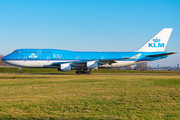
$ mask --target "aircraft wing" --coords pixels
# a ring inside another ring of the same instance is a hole
[[[76,61],[73,63],[78,64],[84,64],[88,62],[86,61]]]
[[[140,53],[136,55],[131,57],[121,58],[119,58],[115,59],[117,58],[113,59],[100,59],[99,62],[108,63],[116,63],[117,60],[123,60],[130,59],[134,60],[139,58],[142,54],[143,53]]]
[[[117,60],[122,60],[129,59],[131,58],[115,58],[113,59],[101,59],[97,61],[100,62],[104,62],[108,63],[108,62],[112,63],[116,63]]]
[[[51,64],[53,65],[51,66],[59,66],[60,64],[71,63],[69,62],[56,62]]]
[[[122,58],[118,58],[106,59],[100,59],[94,60],[92,61],[96,61],[100,63],[102,62],[109,63],[116,63],[117,60],[121,60],[132,59],[136,59],[140,57],[141,53],[140,53],[136,55],[131,57]],[[72,63],[79,64],[85,64],[90,61],[76,61]]]
[[[74,66],[83,66],[90,62],[94,62],[93,61],[98,63],[99,64],[104,65],[102,64],[107,64],[118,63],[115,61],[120,60],[124,60],[129,59],[136,60],[143,54],[141,53],[140,53],[136,55],[131,57],[119,58],[105,59],[99,59],[90,61],[86,60],[80,61],[64,62],[59,62],[51,64],[54,66],[58,66],[62,64],[69,63],[70,63]]]
[[[171,52],[169,53],[158,54],[150,55],[146,55],[146,57],[159,57],[169,55],[176,54],[178,52]]]

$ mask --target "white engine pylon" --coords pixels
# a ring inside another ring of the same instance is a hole
[[[96,61],[91,61],[87,62],[86,66],[88,70],[89,69],[98,69],[98,62]]]
[[[71,71],[71,64],[69,63],[65,63],[60,65],[60,70],[63,71]]]

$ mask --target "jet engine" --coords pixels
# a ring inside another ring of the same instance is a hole
[[[90,61],[86,63],[87,70],[88,69],[98,69],[98,62],[96,61]]]
[[[71,71],[71,64],[69,63],[63,63],[65,64],[60,64],[60,68],[59,66],[58,71]]]

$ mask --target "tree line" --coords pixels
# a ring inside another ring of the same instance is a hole
[[[147,62],[143,62],[145,63],[139,63],[134,66],[134,67],[131,65],[123,67],[121,67],[121,69],[128,70],[148,70],[148,66]]]

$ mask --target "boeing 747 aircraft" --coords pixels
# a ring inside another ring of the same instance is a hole
[[[175,52],[164,52],[171,33],[172,32],[172,28],[164,28],[162,30],[146,43],[139,49],[133,52],[85,52],[73,51],[54,49],[18,49],[9,54],[2,58],[2,61],[11,65],[17,66],[19,67],[40,68],[55,68],[59,71],[67,71],[76,70],[77,75],[78,74],[83,74],[81,73],[91,74],[91,70],[93,69],[104,68],[112,68],[125,66],[146,62],[162,59],[168,57],[168,55],[175,54]],[[22,73],[22,69],[18,72]]]

